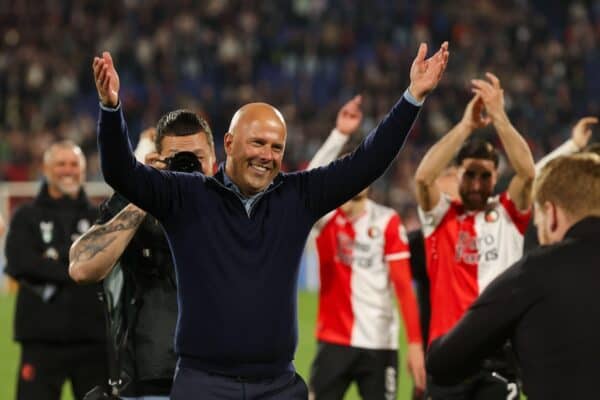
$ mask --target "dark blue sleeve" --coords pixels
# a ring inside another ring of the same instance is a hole
[[[191,183],[192,175],[157,170],[138,162],[134,157],[128,137],[127,127],[121,106],[113,112],[101,108],[98,123],[98,144],[102,171],[106,182],[117,192],[124,196],[129,201],[151,214],[159,220],[163,220],[174,213],[183,202],[185,192]]]
[[[420,108],[409,103],[403,96],[373,131],[368,135],[354,152],[323,167],[299,173],[301,189],[308,207],[317,219],[344,203],[367,187],[384,173],[399,152],[407,138],[420,109]]]

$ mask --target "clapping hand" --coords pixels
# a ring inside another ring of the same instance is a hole
[[[506,115],[504,105],[504,92],[500,84],[499,78],[495,75],[487,71],[486,76],[488,80],[474,79],[471,81],[473,86],[472,90],[475,95],[480,97],[484,104],[486,113],[491,117],[491,121],[497,121]]]

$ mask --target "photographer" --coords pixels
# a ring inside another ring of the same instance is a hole
[[[120,195],[115,193],[101,208],[100,217],[96,224],[71,247],[69,275],[79,283],[95,282],[104,279],[106,301],[110,302],[110,324],[115,356],[111,368],[121,381],[113,392],[117,392],[126,399],[167,399],[171,389],[176,360],[173,348],[173,339],[177,313],[175,277],[172,259],[162,228],[156,219],[132,204]],[[155,140],[156,152],[146,155],[146,163],[158,168],[187,172],[202,171],[211,176],[215,160],[213,140],[209,124],[195,114],[184,110],[177,110],[164,115],[158,123]]]

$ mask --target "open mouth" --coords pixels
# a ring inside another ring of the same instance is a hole
[[[251,164],[250,167],[254,172],[261,174],[265,174],[269,172],[270,168],[266,167],[261,165]]]
[[[68,177],[61,177],[59,180],[60,183],[65,185],[69,185],[76,184],[77,182],[75,178],[70,176],[66,176]]]

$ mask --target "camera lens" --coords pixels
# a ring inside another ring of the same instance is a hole
[[[191,173],[194,172],[202,172],[202,166],[195,154],[191,152],[183,151],[177,153],[170,157],[165,160],[167,164],[167,169],[174,171]]]

